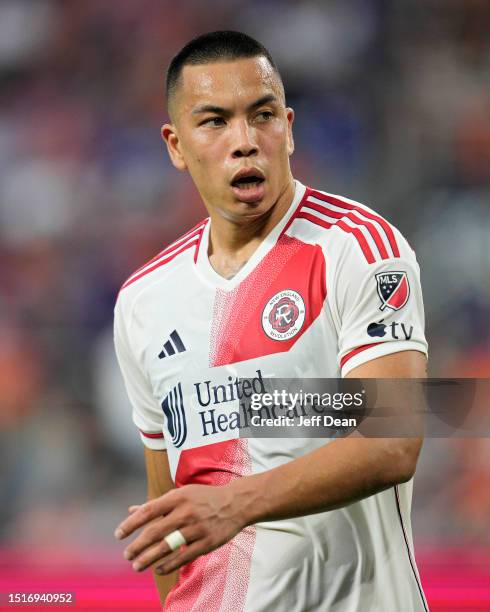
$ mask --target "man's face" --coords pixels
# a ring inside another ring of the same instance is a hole
[[[166,142],[173,164],[179,169],[188,170],[210,212],[214,211],[231,220],[238,221],[259,217],[268,211],[291,184],[289,158],[294,148],[292,134],[293,110],[285,107],[283,88],[278,77],[265,57],[184,66],[180,83],[171,101],[172,125],[163,125],[162,136]]]

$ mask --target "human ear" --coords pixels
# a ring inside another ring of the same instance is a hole
[[[179,137],[175,125],[166,123],[161,127],[161,135],[166,145],[171,161],[175,168],[182,171],[187,170],[187,165],[182,154]]]
[[[288,155],[292,155],[294,151],[294,140],[293,136],[292,127],[294,120],[294,110],[288,106],[286,109],[286,114],[288,125],[288,145],[287,149],[288,151]]]

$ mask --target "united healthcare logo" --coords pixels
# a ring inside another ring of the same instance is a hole
[[[185,442],[187,435],[187,427],[183,400],[181,383],[180,383],[172,389],[164,399],[161,404],[162,409],[165,415],[167,422],[167,426],[173,443],[176,448],[179,448]]]

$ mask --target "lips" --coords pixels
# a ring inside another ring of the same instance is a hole
[[[265,178],[262,172],[255,168],[250,168],[246,169],[242,169],[235,174],[231,182],[232,190],[236,198],[242,202],[251,203],[256,202],[262,198],[265,192]]]

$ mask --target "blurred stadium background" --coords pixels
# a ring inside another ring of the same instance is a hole
[[[240,29],[256,37],[270,49],[283,74],[290,104],[296,109],[294,174],[304,182],[366,202],[398,224],[418,253],[425,295],[431,376],[490,376],[490,6],[487,0],[266,0],[182,0],[0,0],[0,591],[45,589],[77,591],[80,610],[158,610],[151,577],[132,575],[111,532],[129,504],[145,498],[143,450],[133,425],[112,349],[112,311],[118,287],[129,273],[206,214],[189,179],[172,168],[160,140],[159,128],[165,119],[163,73],[172,54],[192,36],[213,29]],[[413,530],[421,575],[432,610],[490,610],[490,444],[484,439],[427,440],[417,472],[413,508]]]

